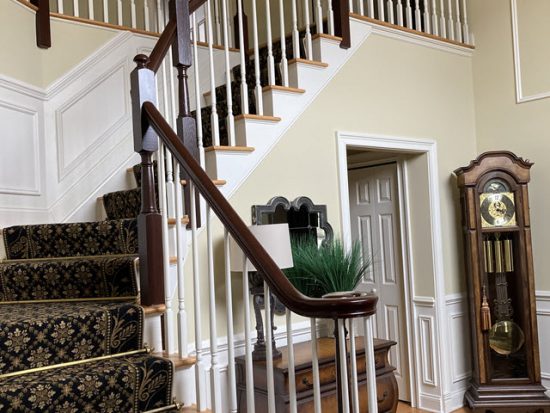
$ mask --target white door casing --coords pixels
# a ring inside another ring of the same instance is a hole
[[[399,400],[410,401],[410,378],[408,366],[408,349],[404,292],[403,260],[400,247],[401,239],[397,174],[397,164],[393,162],[388,164],[350,169],[348,175],[352,241],[361,243],[364,262],[371,262],[371,266],[357,289],[364,291],[376,290],[379,297],[378,311],[374,319],[377,337],[394,341],[398,344],[391,349],[389,356],[391,365],[396,368],[395,373],[399,389]]]

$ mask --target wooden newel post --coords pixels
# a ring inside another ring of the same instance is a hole
[[[50,11],[49,0],[31,0],[31,3],[38,8],[36,15],[36,38],[38,47],[46,49],[51,47],[51,40],[50,17]]]
[[[154,305],[164,303],[164,271],[161,215],[157,206],[152,156],[158,149],[158,138],[156,134],[142,115],[142,106],[144,102],[149,101],[156,104],[156,90],[155,73],[146,67],[150,59],[144,55],[137,55],[134,60],[138,66],[131,72],[131,88],[134,142],[135,151],[141,155],[141,211],[137,218],[138,228],[138,239],[140,271],[140,292],[142,305]]]
[[[346,49],[351,47],[350,17],[349,2],[348,0],[332,0],[332,4],[334,16],[335,35],[341,37],[342,40],[339,47]]]
[[[173,63],[178,73],[178,103],[177,134],[184,144],[186,148],[192,155],[195,160],[200,163],[199,146],[197,140],[196,122],[195,118],[191,116],[189,100],[188,70],[192,65],[192,51],[191,47],[192,43],[191,34],[189,4],[188,0],[170,0],[170,20],[176,21],[176,35],[172,44],[172,51]],[[185,211],[189,214],[191,202],[190,201],[190,184],[184,188]],[[200,209],[199,194],[195,192],[196,200],[196,225],[200,228]],[[190,183],[189,177],[182,168],[181,178]]]

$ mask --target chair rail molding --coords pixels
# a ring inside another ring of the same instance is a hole
[[[411,386],[412,406],[436,412],[447,412],[444,401],[450,394],[452,379],[446,361],[449,357],[448,332],[444,275],[439,188],[437,161],[437,144],[434,140],[341,131],[336,132],[340,195],[342,238],[346,246],[351,246],[351,234],[350,209],[348,195],[348,168],[346,150],[348,146],[358,147],[373,150],[390,150],[406,154],[426,154],[428,163],[428,179],[433,259],[435,297],[416,296],[414,287],[413,254],[410,227],[407,166],[407,161],[399,162],[401,171],[399,179],[400,183],[400,202],[403,239],[402,245],[405,271],[405,297],[409,329],[409,343],[414,343],[410,356],[411,377],[417,378]],[[422,345],[430,346],[432,350],[429,358]]]
[[[518,0],[510,0],[511,10],[512,37],[513,43],[514,67],[516,94],[516,102],[518,104],[550,98],[550,91],[547,91],[530,95],[524,95],[523,88],[521,62],[521,55],[519,41],[518,6]]]

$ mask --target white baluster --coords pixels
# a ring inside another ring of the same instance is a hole
[[[122,0],[117,0],[117,22],[119,26],[122,26],[123,24],[123,9]]]
[[[415,1],[415,30],[420,31],[422,30],[422,14],[420,8],[420,0],[416,0],[418,1]]]
[[[385,21],[385,13],[384,0],[378,0],[378,20],[383,21]]]
[[[190,212],[193,262],[193,287],[195,324],[194,325],[196,356],[195,375],[196,397],[196,404],[200,412],[206,408],[206,401],[204,395],[203,383],[201,375],[202,371],[202,360],[203,356],[202,337],[202,319],[201,312],[203,311],[201,307],[201,292],[200,285],[201,277],[199,271],[199,247],[197,237],[195,187],[193,182],[189,181]]]
[[[270,291],[266,283],[264,281],[264,294],[265,320],[266,318],[265,327],[265,336],[267,381],[268,409],[268,413],[275,413],[275,393],[274,378],[273,355],[273,349],[272,345],[273,335],[271,319],[271,304]]]
[[[448,31],[447,29],[448,37],[449,39],[454,40],[455,38],[455,32],[453,16],[453,11],[452,0],[448,0],[448,17],[447,15],[448,21]]]
[[[230,413],[237,413],[236,375],[235,368],[234,332],[233,327],[232,285],[231,274],[231,264],[230,243],[228,231],[225,228],[224,236],[225,275],[226,299],[227,332],[228,348],[228,365],[229,387],[229,403]]]
[[[335,32],[334,21],[334,14],[332,4],[332,0],[327,0],[327,17],[329,34],[333,36],[334,36]],[[360,0],[360,4],[361,10],[363,7],[363,0]]]
[[[79,4],[79,0],[73,0],[73,6],[74,16],[76,17],[80,17]]]
[[[397,24],[400,26],[405,26],[404,21],[404,17],[402,0],[398,0],[397,7]]]
[[[233,8],[233,5],[232,0],[222,0],[223,2],[227,1],[228,13],[229,35],[229,46],[235,48],[236,48],[235,43],[234,33],[235,33],[233,25],[233,18],[235,15]]]
[[[461,19],[460,0],[456,0],[456,18],[457,16],[455,28],[456,30],[456,35],[455,40],[459,42],[463,42],[463,36],[462,31],[463,29]]]
[[[363,0],[359,0],[359,14],[363,16],[365,15],[364,10],[364,4]],[[350,10],[351,12],[351,9]]]
[[[150,31],[150,15],[149,0],[144,0],[144,23],[145,27],[144,27],[146,31]]]
[[[232,91],[231,70],[229,52],[229,19],[227,9],[227,0],[222,0],[223,33],[224,39],[225,70],[226,78],[226,90],[227,112],[227,116],[226,121],[227,125],[228,143],[229,146],[236,146],[235,137],[235,127],[233,110]],[[211,94],[215,94],[214,90]]]
[[[289,379],[289,397],[290,413],[297,413],[296,381],[295,372],[295,363],[293,341],[293,335],[291,315],[293,315],[289,309],[286,309],[286,323],[287,335],[288,367],[289,371],[288,375]]]
[[[252,1],[253,27],[254,54],[255,80],[255,91],[257,111],[257,115],[263,115],[263,100],[261,80],[260,65],[258,31],[258,25],[257,12],[256,1]]]
[[[197,38],[196,13],[193,13],[192,18],[193,53],[194,83],[195,88],[196,120],[197,140],[199,148],[200,163],[203,168],[205,167],[205,159],[203,143],[203,129],[202,122],[201,101],[200,78],[200,73],[199,66]]]
[[[133,28],[137,28],[136,6],[135,1],[135,0],[131,0],[131,27]]]
[[[218,44],[222,44],[221,33],[221,21],[220,10],[219,1],[228,1],[226,0],[213,0],[214,2],[214,11],[215,15],[214,19],[216,31],[216,38],[215,43]]]
[[[321,398],[320,383],[319,366],[318,359],[317,338],[317,334],[316,319],[311,317],[310,321],[311,333],[312,365],[312,369],[314,397],[314,413],[321,413]]]
[[[354,11],[354,7],[353,0],[349,0],[349,10],[352,14]]]
[[[359,403],[359,394],[357,368],[357,361],[355,335],[355,325],[353,319],[349,319],[350,346],[351,376],[351,389],[352,413],[359,413],[360,404]]]
[[[248,267],[248,259],[244,255],[243,262],[243,300],[245,313],[244,316],[245,342],[245,353],[246,375],[246,394],[247,412],[255,412],[254,388],[253,371],[252,349],[251,336],[250,332],[251,328],[250,315],[250,301],[249,290]]]
[[[90,20],[94,20],[95,15],[94,14],[94,0],[88,0],[88,19]]]
[[[306,59],[312,60],[312,39],[310,25],[309,0],[304,0],[303,5],[304,3],[304,8],[305,28],[306,32],[305,37],[305,47]]]
[[[220,370],[217,338],[216,311],[216,285],[214,275],[214,256],[212,230],[212,212],[208,205],[206,211],[207,248],[208,264],[208,278],[209,300],[210,336],[211,360],[211,367],[210,371],[211,375],[211,405],[214,413],[221,413],[221,391]]]
[[[368,11],[368,17],[372,18],[376,18],[375,17],[374,0],[368,0],[368,5],[367,3],[368,8],[367,13]]]
[[[337,322],[338,333],[339,347],[339,357],[341,361],[339,365],[340,369],[339,373],[341,378],[341,392],[343,413],[350,413],[349,408],[349,390],[348,383],[347,360],[346,335],[345,330],[345,321],[342,319],[338,319]]]
[[[103,21],[106,23],[110,22],[109,21],[109,9],[108,0],[103,0]]]
[[[282,78],[283,86],[287,87],[289,86],[288,71],[288,62],[286,52],[286,39],[285,30],[284,11],[283,0],[279,0],[280,22],[281,44],[281,59],[280,66],[282,74]]]
[[[446,38],[447,36],[447,28],[445,16],[444,1],[445,0],[440,0],[440,15],[439,34],[440,36]]]
[[[161,0],[156,0],[156,10],[157,16],[156,14],[157,20],[156,18],[157,24],[157,25],[156,29],[157,33],[161,33],[163,27],[162,22]]]
[[[322,9],[321,0],[316,0],[315,4],[315,8],[316,12],[315,18],[317,29],[317,33],[320,34],[324,33],[323,26],[323,13]]]
[[[467,15],[467,10],[466,1],[462,0],[463,10],[463,24],[462,22],[463,39],[465,44],[470,44],[470,35],[468,22]]]
[[[372,321],[372,315],[367,318],[364,318],[364,328],[365,334],[364,338],[365,350],[365,357],[367,376],[368,409],[369,413],[378,413],[377,391],[376,380],[375,360],[374,355],[374,339]]]
[[[292,30],[293,52],[293,58],[300,58],[300,38],[298,28],[297,8],[296,0],[292,0]]]
[[[406,3],[406,9],[405,7],[406,13],[405,11],[406,19],[406,24],[409,29],[413,29],[414,28],[413,23],[413,18],[412,9],[411,5],[410,0],[407,0]]]
[[[241,100],[242,112],[247,115],[249,112],[248,87],[246,77],[246,58],[247,50],[245,50],[244,39],[243,12],[244,13],[242,2],[242,0],[237,0],[238,23],[239,37],[240,63],[241,84],[240,86],[241,96]]]
[[[157,170],[161,218],[163,235],[162,240],[164,255],[163,259],[164,265],[164,285],[167,286],[171,285],[170,278],[170,255],[168,217],[168,207],[166,187],[166,175],[165,170],[166,164],[165,149],[163,144],[160,144],[158,152],[157,166]],[[173,328],[174,322],[174,318],[172,306],[172,299],[169,288],[165,288],[165,301],[166,309],[164,317],[165,325],[165,337],[166,351],[170,354],[175,353],[174,342],[174,333]]]
[[[424,22],[424,32],[427,33],[431,33],[431,17],[429,9],[429,0],[424,0],[424,12],[423,16]]]
[[[394,24],[394,7],[393,0],[388,0],[387,2],[387,6],[388,22],[392,24]]]
[[[433,28],[432,34],[439,36],[439,24],[437,14],[436,0],[432,0],[431,12],[432,11],[431,16],[432,30]]]
[[[188,342],[188,335],[187,314],[185,304],[185,281],[184,264],[186,253],[187,243],[185,226],[182,222],[184,216],[183,211],[183,200],[182,187],[180,183],[176,181],[175,188],[176,226],[177,269],[178,285],[178,313],[177,317],[178,325],[178,351],[180,358],[186,358],[188,354],[187,346]],[[180,166],[176,161],[174,171],[176,180],[179,180],[180,174]]]
[[[215,77],[213,47],[213,35],[211,7],[211,0],[207,0],[207,18],[208,40],[209,61],[210,75],[210,92],[212,109],[211,110],[211,122],[212,146],[220,146],[219,126],[217,109],[217,105]]]
[[[267,44],[268,54],[267,58],[268,72],[268,85],[275,85],[275,67],[273,53],[272,36],[271,19],[270,4],[270,0],[265,0],[266,16],[266,22]]]
[[[64,12],[64,0],[57,0],[57,11],[59,14],[63,14]]]

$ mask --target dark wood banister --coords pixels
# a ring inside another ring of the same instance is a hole
[[[375,314],[378,297],[374,294],[367,294],[357,297],[329,298],[309,298],[300,293],[290,282],[251,232],[247,226],[190,153],[153,103],[145,102],[142,107],[142,119],[153,129],[175,158],[185,170],[198,190],[251,262],[264,277],[271,290],[286,307],[297,314],[307,317],[339,319],[367,316]]]
[[[31,0],[31,4],[37,7],[36,14],[36,39],[38,47],[46,49],[51,47],[51,40],[50,17],[50,13],[49,0]]]

